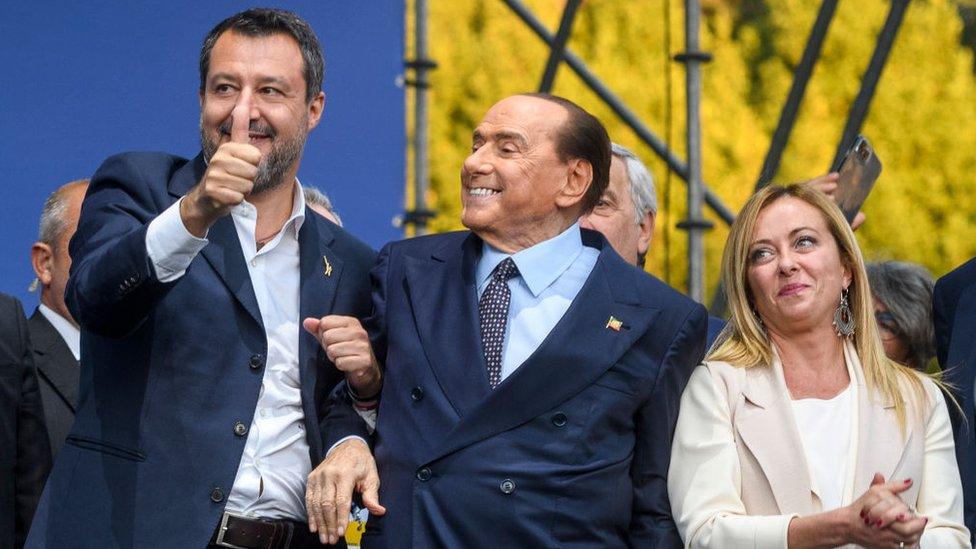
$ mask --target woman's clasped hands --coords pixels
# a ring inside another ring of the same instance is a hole
[[[912,479],[886,481],[883,475],[876,473],[869,488],[847,508],[850,518],[850,530],[854,543],[869,548],[896,548],[900,549],[916,547],[928,521],[926,517],[918,516],[913,508],[902,501],[899,494],[909,489],[912,485]]]

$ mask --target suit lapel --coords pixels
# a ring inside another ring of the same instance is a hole
[[[40,374],[45,378],[74,413],[76,404],[80,372],[79,365],[67,344],[53,326],[39,310],[36,308],[29,321],[30,334],[34,353],[34,360]]]
[[[622,261],[609,251],[609,246],[604,244],[604,249],[586,282],[566,312],[536,351],[493,391],[487,391],[486,395],[460,422],[430,458],[432,460],[531,420],[568,399],[591,384],[616,362],[646,330],[659,311],[640,303],[630,290],[634,288],[636,272],[623,266]],[[622,321],[623,327],[618,331],[606,327],[611,315]],[[485,378],[483,359],[479,374]],[[473,304],[473,296],[466,301]],[[482,357],[479,346],[477,356]]]
[[[774,353],[774,364],[769,367],[756,366],[748,370],[743,393],[747,401],[735,419],[736,429],[743,442],[755,457],[767,479],[781,513],[797,513],[804,515],[813,513],[812,492],[808,467],[782,372],[782,366],[778,356]]]
[[[226,215],[218,220],[210,229],[207,236],[208,243],[201,252],[237,300],[256,322],[263,326],[260,313],[237,233],[231,215]],[[176,199],[185,195],[203,176],[206,166],[201,153],[174,173],[169,184],[169,192]]]
[[[913,423],[909,415],[904,436],[895,416],[895,403],[889,399],[884,399],[880,394],[870,391],[865,382],[862,369],[852,343],[847,342],[845,348],[849,368],[854,374],[857,385],[858,407],[857,455],[855,456],[857,465],[854,480],[854,498],[869,487],[875,473],[881,473],[889,481],[903,459],[913,431]]]
[[[460,245],[454,240],[433,253],[429,259],[405,258],[405,272],[412,310],[421,341],[437,380],[459,417],[464,417],[489,393],[489,387],[480,336],[480,328],[476,304],[477,294],[474,267],[480,252],[481,240],[471,233]]]
[[[244,309],[257,323],[263,327],[263,323],[255,294],[238,236],[231,216],[227,215],[219,219],[210,229],[207,237],[209,242],[201,252],[220,278]]]

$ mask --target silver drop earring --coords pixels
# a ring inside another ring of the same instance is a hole
[[[848,291],[845,287],[842,291],[840,302],[834,313],[834,319],[832,324],[838,337],[850,338],[855,334],[855,323],[854,316],[848,302]]]

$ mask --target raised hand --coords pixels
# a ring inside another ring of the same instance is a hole
[[[304,328],[318,339],[329,359],[341,371],[345,372],[347,381],[356,394],[367,397],[378,394],[381,387],[381,375],[378,363],[373,353],[367,333],[357,318],[347,316],[329,315],[320,319],[308,318],[303,321]]]
[[[258,166],[261,160],[261,151],[249,142],[249,131],[251,104],[249,99],[242,96],[232,112],[231,141],[220,145],[209,162],[208,167],[201,181],[189,191],[180,206],[180,213],[184,224],[190,233],[201,238],[205,236],[209,228],[221,217],[228,214],[233,207],[241,203],[252,190],[258,173]]]

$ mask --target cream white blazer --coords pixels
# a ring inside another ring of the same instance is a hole
[[[825,512],[811,486],[810,475],[780,362],[777,355],[770,367],[741,368],[722,362],[706,362],[695,370],[683,395],[673,443],[668,485],[673,516],[687,548],[787,548],[787,528],[791,518]],[[928,397],[919,415],[909,410],[906,432],[899,427],[893,403],[868,390],[852,343],[845,344],[845,358],[855,386],[857,415],[851,434],[855,454],[845,490],[855,499],[868,489],[875,471],[890,479],[913,479],[915,484],[900,497],[930,519],[920,542],[923,548],[971,547],[968,532],[963,523],[962,490],[946,403],[940,389],[929,379],[921,378]],[[838,474],[843,474],[844,466],[838,464]]]

